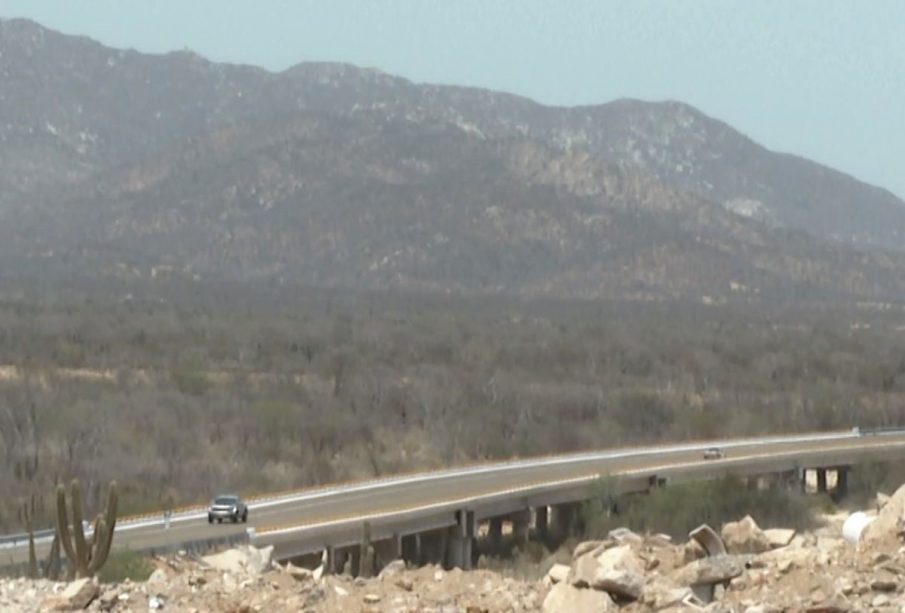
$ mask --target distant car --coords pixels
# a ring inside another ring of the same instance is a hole
[[[208,510],[208,522],[213,523],[215,519],[220,524],[224,519],[228,519],[234,523],[243,522],[247,522],[248,514],[248,510],[246,505],[239,496],[233,495],[219,495],[211,503]]]
[[[857,436],[861,436],[861,431],[860,427],[856,426],[852,428],[852,433]]]
[[[716,447],[705,449],[703,456],[705,460],[710,460],[723,458],[725,454],[722,449]]]

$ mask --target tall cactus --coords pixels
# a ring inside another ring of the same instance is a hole
[[[116,519],[117,502],[116,481],[111,482],[108,491],[106,510],[97,516],[94,522],[94,531],[90,539],[86,540],[83,526],[81,493],[79,481],[74,479],[71,485],[72,509],[72,534],[70,534],[69,519],[66,506],[65,488],[61,483],[57,488],[57,531],[62,547],[73,566],[76,579],[93,576],[106,562],[112,542]]]
[[[27,525],[28,537],[29,562],[28,567],[28,577],[32,579],[37,578],[38,571],[33,529],[29,518]]]
[[[27,502],[22,507],[20,511],[20,515],[23,519],[25,524],[28,541],[28,547],[29,559],[27,572],[27,576],[32,579],[37,578],[38,571],[38,567],[34,541],[33,524],[32,520],[34,511],[35,503],[34,495],[32,496],[31,503],[31,508]]]
[[[57,531],[54,536],[48,556],[44,564],[44,577],[48,579],[55,580],[59,579],[60,567],[60,537]]]

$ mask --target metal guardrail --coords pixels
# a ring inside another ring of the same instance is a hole
[[[192,540],[172,543],[164,546],[148,547],[133,549],[131,550],[140,553],[154,555],[159,555],[176,553],[180,551],[184,551],[190,555],[202,555],[220,547],[229,548],[239,545],[249,544],[251,541],[248,530],[239,533],[211,538]]]
[[[530,485],[496,492],[467,496],[454,500],[440,501],[419,507],[364,514],[316,523],[302,523],[251,533],[251,543],[256,546],[275,545],[274,559],[282,560],[319,551],[327,546],[344,547],[360,542],[363,522],[370,523],[372,541],[407,535],[455,524],[454,512],[463,508],[474,511],[476,519],[503,515],[536,507],[588,500],[588,487],[601,477],[594,474],[555,482]],[[652,477],[664,484],[715,478],[728,475],[757,475],[767,472],[783,472],[800,468],[802,453],[786,451],[782,453],[704,461],[698,459],[675,465],[670,464],[616,472],[610,475],[616,481],[617,493],[649,491]],[[905,442],[878,441],[873,445],[850,449],[829,449],[804,452],[804,456],[820,465],[852,464],[870,457],[888,459],[902,456]]]
[[[16,534],[0,536],[0,547],[6,546],[10,547],[14,547],[20,544],[27,543],[29,537],[28,533],[19,533],[21,534]],[[52,540],[55,533],[55,528],[50,528],[46,529],[33,531],[35,542],[42,542],[46,540]]]
[[[891,435],[905,433],[905,427],[897,426],[885,426],[887,427],[865,428],[854,428],[853,432],[862,436]]]
[[[864,429],[855,427],[851,430],[840,432],[740,439],[721,442],[702,442],[590,452],[543,458],[523,459],[464,468],[458,468],[393,477],[367,482],[328,486],[321,488],[276,494],[249,501],[249,508],[253,511],[260,508],[306,501],[354,491],[368,491],[398,485],[490,472],[516,470],[536,465],[578,463],[593,460],[604,460],[613,458],[656,455],[660,453],[699,449],[714,445],[727,449],[742,445],[802,442],[900,434],[905,433],[905,427],[883,427]],[[165,516],[161,513],[123,519],[116,525],[117,532],[140,528],[166,525]],[[204,518],[205,514],[203,507],[191,507],[174,513],[169,519],[173,524]],[[27,542],[28,534],[21,534],[0,536],[0,549],[15,548]],[[36,543],[48,542],[53,538],[54,528],[34,532]]]
[[[176,553],[182,551],[189,555],[201,556],[219,548],[230,548],[251,543],[251,528],[243,532],[230,535],[172,543],[165,546],[134,548],[130,548],[125,550],[147,555],[163,555]],[[28,562],[12,563],[4,563],[0,559],[0,577],[18,578],[26,576],[28,569]],[[63,570],[67,567],[68,561],[65,556],[61,556],[60,563]],[[38,559],[39,572],[43,573],[44,559]]]

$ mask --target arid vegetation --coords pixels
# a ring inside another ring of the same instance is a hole
[[[611,530],[625,526],[639,532],[662,532],[679,539],[701,524],[721,525],[749,513],[763,527],[793,527],[797,529],[813,528],[815,524],[814,507],[827,500],[778,487],[763,489],[750,488],[744,481],[728,477],[720,480],[687,483],[654,490],[648,494],[621,498],[616,514],[601,508],[598,501],[586,504],[583,512],[586,536],[590,538],[604,538]],[[605,501],[608,484],[605,480],[598,486]]]
[[[432,468],[463,462],[649,442],[902,423],[905,360],[900,356],[902,311],[861,308],[722,308],[687,305],[525,302],[491,299],[359,294],[267,288],[243,289],[161,284],[153,292],[125,287],[82,291],[50,290],[6,291],[0,305],[0,487],[11,495],[0,501],[0,528],[6,531],[23,527],[22,506],[29,503],[36,528],[52,526],[54,485],[76,477],[82,481],[87,515],[100,511],[105,483],[119,480],[121,514],[197,502],[216,490],[233,489],[247,493]]]

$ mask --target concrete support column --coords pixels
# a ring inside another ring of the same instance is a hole
[[[366,521],[363,523],[361,543],[359,547],[359,565],[358,572],[353,576],[358,576],[366,578],[372,577],[376,570],[376,551],[372,544],[370,523]]]
[[[404,559],[403,555],[402,538],[400,535],[395,535],[390,538],[372,543],[375,553],[375,571],[378,571],[394,560]]]
[[[474,513],[465,509],[456,512],[457,524],[450,529],[447,551],[446,561],[448,568],[459,568],[465,570],[470,570],[472,561],[472,546],[476,531],[475,526]]]
[[[548,535],[549,511],[547,506],[541,506],[536,508],[534,513],[535,535],[535,539],[546,542]]]
[[[771,473],[761,478],[762,488],[760,489],[775,490],[785,489],[788,482],[788,475],[785,473]]]
[[[840,500],[846,496],[848,492],[848,477],[849,467],[837,467],[836,470],[837,476],[836,483],[835,496],[837,501]]]
[[[553,507],[553,522],[558,536],[563,538],[568,537],[574,534],[576,529],[577,515],[577,505],[573,503],[564,503]]]
[[[499,517],[494,517],[489,520],[488,536],[487,536],[490,547],[494,551],[498,550],[502,543],[502,532],[503,518]]]
[[[446,556],[449,533],[447,529],[429,531],[421,535],[421,554],[422,563],[431,564],[444,564],[446,560]]]
[[[823,468],[816,469],[817,483],[817,493],[827,493],[827,469]]]
[[[412,563],[417,565],[421,564],[421,557],[420,534],[414,534],[410,535],[407,535],[401,538],[401,558],[408,563]]]
[[[511,517],[513,529],[513,537],[516,543],[523,544],[529,540],[529,535],[531,516],[530,510],[513,513]]]
[[[789,471],[781,474],[781,487],[788,491],[793,489],[797,485],[798,477],[798,471]]]
[[[353,577],[358,577],[361,569],[361,553],[359,547],[352,547],[348,552],[349,575]]]
[[[803,495],[807,490],[807,474],[808,472],[806,468],[802,468],[800,471],[799,482],[800,491]]]
[[[336,574],[337,570],[337,558],[335,548],[332,546],[326,546],[324,553],[324,574],[331,575]]]

